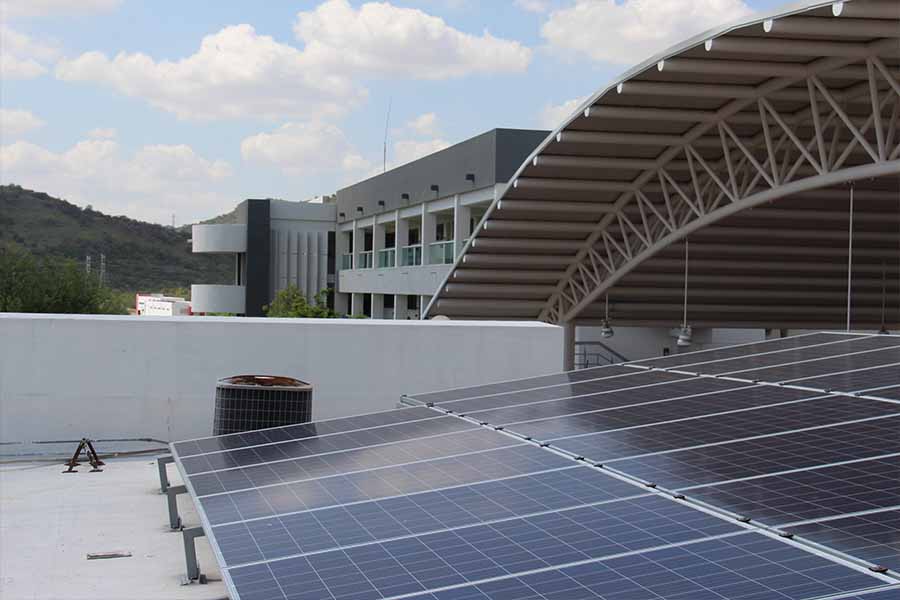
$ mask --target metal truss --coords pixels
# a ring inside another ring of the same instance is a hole
[[[571,322],[633,269],[664,248],[698,230],[731,215],[799,192],[900,173],[900,82],[877,56],[897,43],[896,38],[870,43],[854,56],[827,56],[802,67],[802,76],[774,77],[755,89],[755,93],[737,97],[669,143],[667,149],[625,189],[603,215],[567,269],[540,315],[541,320],[557,323]],[[824,76],[838,69],[856,75],[860,83],[839,89],[825,84],[837,79]],[[775,106],[787,100],[802,107],[788,112]],[[699,112],[653,109],[677,120],[678,113]],[[860,105],[867,107],[867,117],[860,118]],[[588,136],[612,135],[589,131]],[[854,117],[846,108],[854,103]],[[653,85],[643,84],[649,94]]]

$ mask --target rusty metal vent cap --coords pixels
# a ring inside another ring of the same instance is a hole
[[[262,375],[238,375],[221,379],[218,383],[220,386],[247,387],[261,387],[278,389],[303,390],[311,390],[312,386],[308,383],[291,377],[284,376]]]

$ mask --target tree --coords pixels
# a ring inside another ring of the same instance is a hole
[[[107,314],[127,314],[127,302],[122,295],[102,286],[98,278],[84,272],[80,265],[74,261],[48,258],[38,259],[17,244],[0,245],[0,312]]]
[[[321,291],[315,295],[313,304],[309,303],[303,293],[294,285],[290,285],[277,293],[272,303],[264,308],[267,317],[292,318],[336,318],[340,316],[327,306],[327,297],[331,290],[327,289]]]

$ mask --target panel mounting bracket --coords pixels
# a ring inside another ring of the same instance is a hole
[[[168,486],[166,490],[170,528],[173,530],[179,530],[182,526],[181,520],[178,512],[177,499],[177,495],[188,492],[185,485],[180,485],[178,486]]]
[[[185,556],[186,566],[186,575],[184,583],[186,585],[194,581],[203,584],[207,583],[206,576],[200,572],[199,564],[197,558],[195,542],[196,538],[206,536],[202,527],[187,528],[182,530]]]
[[[160,493],[165,494],[170,486],[166,465],[169,464],[174,463],[174,459],[172,455],[166,455],[157,457],[157,462],[160,484]]]

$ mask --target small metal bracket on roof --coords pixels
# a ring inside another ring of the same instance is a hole
[[[686,498],[684,494],[679,494],[681,493],[677,494],[674,494],[673,497],[674,499],[681,500],[685,500]]]
[[[449,409],[445,410],[446,414],[453,414],[454,411]]]
[[[577,456],[573,458],[575,459],[573,460],[580,461],[584,461],[587,459],[583,456]]]
[[[504,427],[502,426],[501,426],[494,427],[494,430],[497,431],[503,431],[504,429]]]
[[[781,537],[787,539],[793,539],[794,535],[793,533],[785,531],[779,531],[778,534]]]
[[[743,523],[748,523],[752,520],[751,519],[750,517],[742,516],[737,518],[737,521]]]
[[[425,406],[430,408],[435,406],[433,402],[427,402],[425,405]]]
[[[196,538],[206,536],[202,527],[193,527],[182,530],[186,565],[186,577],[184,584],[190,584],[193,580],[205,585],[207,583],[207,579],[200,571],[197,559],[195,542]]]
[[[530,436],[523,436],[523,439],[527,441],[531,441],[532,439],[532,437]]]
[[[657,484],[652,482],[648,482],[644,484],[647,487],[652,489],[657,487]]]
[[[82,438],[76,450],[69,461],[63,464],[69,468],[62,473],[71,473],[78,472],[74,469],[80,465],[78,459],[83,452],[88,460],[92,468],[89,472],[102,472],[101,466],[104,466],[104,462],[100,460],[93,446],[92,440],[86,438]]]
[[[166,490],[168,509],[170,529],[175,530],[181,529],[182,525],[177,506],[177,495],[186,493],[186,485],[181,485],[177,486],[169,486]]]
[[[485,426],[489,425],[489,422],[485,421],[481,421],[478,423],[482,426]]]
[[[165,455],[157,458],[157,462],[160,484],[160,493],[165,494],[170,486],[170,483],[168,479],[166,465],[174,462],[174,459],[172,455]]]
[[[542,448],[550,447],[550,443],[548,442],[543,442],[539,444],[539,447],[544,447]]]
[[[883,574],[890,570],[886,567],[881,565],[873,565],[869,567],[870,572],[871,571],[879,574]]]

